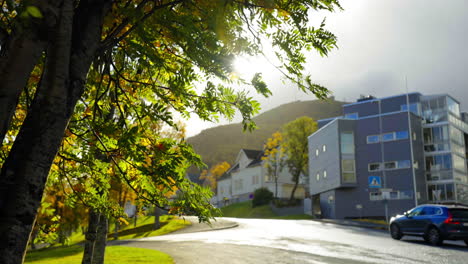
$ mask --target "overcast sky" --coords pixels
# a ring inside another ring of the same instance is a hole
[[[337,36],[339,49],[333,51],[325,59],[311,52],[307,69],[314,81],[327,87],[335,96],[336,100],[354,101],[362,94],[369,94],[380,97],[406,93],[405,78],[407,78],[409,92],[416,91],[426,94],[449,93],[461,102],[461,110],[468,111],[468,0],[454,0],[341,0],[344,11],[333,13],[313,13],[311,20],[319,23],[325,15],[327,19],[327,28]],[[274,95],[267,99],[259,97],[263,112],[285,103],[298,100],[313,100],[313,96],[300,93],[294,87],[283,84],[273,70],[267,69],[263,75]],[[197,117],[187,121],[187,136],[192,136],[209,127],[220,125],[198,121]]]

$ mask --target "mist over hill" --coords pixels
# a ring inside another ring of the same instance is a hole
[[[204,162],[209,166],[225,161],[231,164],[235,161],[236,156],[241,148],[254,149],[260,150],[266,140],[276,131],[280,130],[283,125],[302,116],[308,116],[316,120],[342,115],[342,105],[346,103],[329,99],[325,101],[320,100],[304,101],[298,101],[281,105],[275,108],[265,112],[253,118],[259,129],[252,132],[243,132],[241,123],[232,124],[215,127],[204,130],[198,135],[186,139],[194,148],[197,153],[201,155]],[[195,169],[191,169],[190,173],[196,173]]]

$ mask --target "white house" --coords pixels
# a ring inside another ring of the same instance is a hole
[[[275,194],[275,183],[274,176],[267,175],[267,170],[263,165],[261,158],[263,155],[263,151],[257,150],[241,149],[233,166],[218,180],[217,187],[217,195],[218,205],[222,206],[233,203],[245,201],[253,198],[253,194],[255,190],[262,187],[266,187]],[[289,198],[294,185],[292,178],[286,167],[279,173],[278,182],[278,198]],[[304,188],[304,184],[299,184],[295,194],[295,198],[303,199],[305,194]]]

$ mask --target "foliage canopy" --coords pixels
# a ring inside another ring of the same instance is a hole
[[[33,1],[6,0],[1,2],[0,17],[0,152],[0,227],[0,263],[21,263],[52,164],[56,161],[58,171],[67,177],[69,189],[85,187],[86,195],[77,197],[99,209],[106,210],[105,202],[111,183],[110,176],[120,180],[138,193],[140,199],[160,204],[166,201],[165,194],[177,188],[180,192],[172,208],[193,208],[203,221],[213,215],[207,203],[208,193],[187,181],[184,176],[184,169],[190,164],[202,165],[200,157],[184,142],[152,134],[154,127],[163,124],[174,127],[173,115],[176,111],[186,117],[195,114],[205,120],[216,120],[221,116],[232,118],[236,110],[240,111],[245,129],[254,129],[251,117],[259,111],[259,106],[247,89],[238,89],[235,84],[247,85],[266,97],[271,93],[258,73],[252,80],[244,80],[233,75],[232,59],[236,56],[262,53],[262,39],[269,39],[280,64],[276,66],[289,79],[294,81],[300,89],[311,92],[321,99],[328,93],[325,88],[312,82],[310,77],[304,73],[305,53],[313,49],[325,56],[336,44],[336,37],[325,29],[325,23],[313,28],[308,23],[311,10],[333,10],[341,8],[336,0],[255,0],[249,1],[227,0],[214,1],[210,0],[55,0]]]

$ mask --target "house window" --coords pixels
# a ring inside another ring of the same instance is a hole
[[[401,131],[394,133],[396,134],[396,138],[397,140],[402,139],[408,139],[409,136],[408,131]]]
[[[378,135],[370,135],[368,136],[367,137],[367,143],[369,144],[374,143],[378,143],[380,138],[380,136]]]
[[[320,180],[320,176],[319,171],[316,175],[316,180],[319,181]]]
[[[381,170],[381,163],[370,163],[368,166],[368,170],[371,171],[377,171]]]
[[[398,161],[397,164],[399,169],[408,168],[412,167],[411,166],[411,164],[410,160],[400,160],[402,161]]]
[[[354,159],[343,159],[342,162],[342,176],[343,182],[356,182],[355,167]]]
[[[319,149],[316,149],[316,153],[315,153],[317,157],[319,154]]]
[[[322,148],[322,152],[326,152],[326,145],[323,145]]]
[[[327,176],[327,172],[325,169],[323,173],[323,178],[326,178]]]
[[[389,133],[386,133],[382,135],[382,141],[390,141],[395,140],[395,133],[393,132]]]
[[[257,175],[253,176],[252,177],[252,184],[255,185],[259,183],[259,176]]]
[[[385,162],[384,166],[386,170],[395,169],[396,169],[396,162],[394,161],[390,161],[392,162]]]

